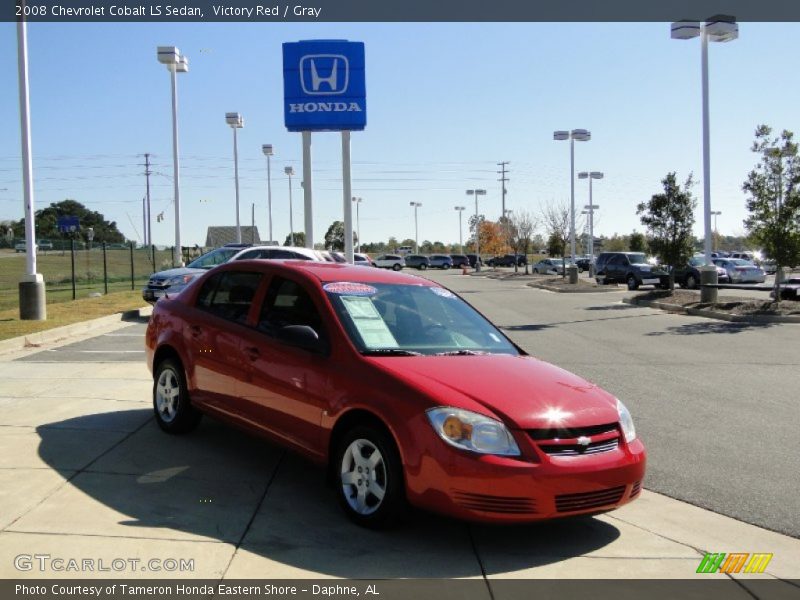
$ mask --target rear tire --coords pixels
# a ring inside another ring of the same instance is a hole
[[[697,287],[697,282],[696,278],[692,274],[688,275],[685,281],[686,281],[686,287],[689,289],[696,289]]]
[[[153,404],[156,420],[160,428],[167,433],[176,434],[188,433],[197,427],[202,417],[202,413],[193,407],[190,400],[183,368],[178,360],[171,358],[166,358],[159,363],[155,370],[153,390]]]
[[[419,265],[418,269],[422,271],[427,269],[427,265],[423,263]]]
[[[397,271],[398,271],[402,268],[400,264],[396,263],[392,266],[392,270]]]

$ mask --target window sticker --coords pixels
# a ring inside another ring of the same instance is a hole
[[[360,283],[342,282],[334,282],[323,285],[323,290],[331,293],[350,296],[371,296],[377,294],[377,290],[375,287]]]
[[[446,289],[438,287],[430,287],[429,289],[438,296],[445,298],[454,298],[456,297],[453,293]]]
[[[397,348],[398,344],[385,322],[369,297],[362,295],[343,295],[341,299],[356,328],[367,346],[373,348]]]

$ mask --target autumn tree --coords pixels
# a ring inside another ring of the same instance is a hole
[[[538,225],[537,219],[528,211],[523,209],[516,211],[510,221],[510,241],[515,254],[526,256],[525,267],[525,273],[529,274],[527,256],[530,249],[531,240]],[[516,273],[518,270],[518,264],[516,260],[514,265]]]

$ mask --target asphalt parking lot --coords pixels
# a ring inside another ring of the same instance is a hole
[[[800,548],[796,491],[797,453],[788,452],[799,422],[794,405],[777,391],[796,379],[798,356],[783,353],[795,340],[800,327],[724,328],[727,324],[621,305],[622,292],[571,295],[555,294],[504,281],[428,272],[476,305],[532,353],[595,381],[627,402],[651,454],[643,497],[618,511],[597,517],[513,528],[470,525],[415,511],[399,529],[387,532],[362,531],[343,517],[320,470],[283,450],[207,419],[192,436],[164,436],[151,417],[151,379],[142,359],[144,323],[126,324],[99,336],[1,358],[0,401],[0,577],[86,577],[87,573],[19,572],[13,559],[24,551],[64,555],[194,559],[195,570],[180,576],[222,578],[408,578],[453,577],[485,580],[485,598],[503,598],[497,582],[522,578],[690,578],[705,552],[764,551],[776,553],[765,578],[800,578]],[[745,577],[731,597],[753,598]],[[136,577],[164,577],[163,571],[144,571]],[[754,369],[762,375],[742,379],[740,373]],[[102,576],[131,577],[130,571]],[[787,594],[798,590],[787,582]]]

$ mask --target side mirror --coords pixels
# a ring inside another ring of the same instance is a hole
[[[282,343],[316,353],[325,353],[327,350],[327,346],[320,338],[317,332],[309,326],[305,325],[290,325],[282,327],[278,332],[277,339]]]

